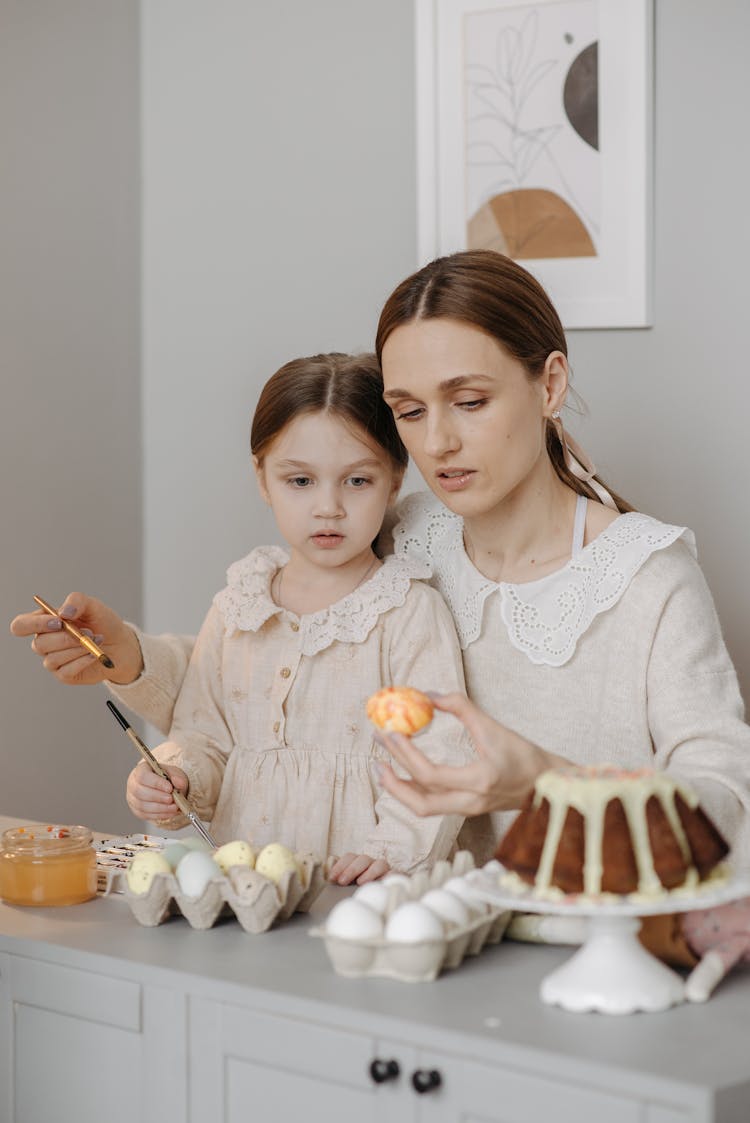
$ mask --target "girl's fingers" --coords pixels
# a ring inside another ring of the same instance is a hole
[[[353,852],[347,852],[339,857],[332,867],[329,873],[329,880],[333,882],[338,882],[339,877],[348,867],[351,862],[356,856]]]
[[[357,878],[357,884],[362,885],[380,878],[390,871],[390,867],[384,859],[371,860],[370,866]]]
[[[346,885],[350,884],[358,878],[372,863],[372,859],[366,855],[346,855],[351,859],[343,870],[339,872],[336,878],[337,883],[341,885]]]

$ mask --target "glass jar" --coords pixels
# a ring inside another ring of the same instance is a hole
[[[28,825],[9,829],[3,832],[0,850],[0,897],[10,904],[34,906],[64,906],[82,902],[93,898],[97,891],[96,853],[92,845],[92,832],[84,826],[60,826]]]

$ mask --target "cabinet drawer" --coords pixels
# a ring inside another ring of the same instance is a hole
[[[257,1062],[317,1078],[335,1078],[338,1083],[360,1087],[371,1087],[367,1069],[373,1057],[373,1040],[368,1036],[338,1030],[317,1024],[293,1020],[231,1006],[223,1006],[221,1012],[220,1042],[223,1055]]]
[[[420,1055],[423,1067],[438,1070],[443,1081],[437,1092],[425,1097],[418,1116],[420,1123],[455,1123],[456,1119],[486,1123],[536,1123],[540,1120],[552,1120],[556,1123],[579,1123],[583,1120],[605,1121],[609,1123],[643,1123],[642,1103],[576,1083],[576,1073],[572,1072],[570,1083],[551,1079],[542,1072],[537,1075],[531,1072],[461,1061],[453,1057],[425,1051]]]
[[[127,1030],[141,1032],[141,988],[138,983],[14,956],[12,962],[10,985],[12,1001]]]

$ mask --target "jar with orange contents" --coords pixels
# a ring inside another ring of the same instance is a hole
[[[84,826],[38,826],[13,827],[3,833],[0,851],[0,898],[11,904],[35,906],[62,906],[83,902],[95,896],[97,889],[96,855],[92,843],[92,832]]]

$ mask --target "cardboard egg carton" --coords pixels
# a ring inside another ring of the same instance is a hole
[[[174,873],[156,873],[147,891],[142,894],[134,894],[128,886],[126,871],[109,869],[106,892],[122,892],[136,920],[142,925],[150,927],[158,926],[173,915],[183,915],[194,929],[209,929],[221,915],[234,915],[244,930],[250,933],[265,932],[275,923],[286,920],[295,912],[306,912],[325,886],[331,859],[325,862],[311,854],[295,854],[302,871],[285,871],[277,884],[251,868],[236,865],[225,875],[217,868],[217,874],[209,880],[199,897],[190,897],[182,893]]]
[[[381,976],[408,982],[433,981],[442,970],[458,967],[466,956],[475,956],[487,945],[497,944],[502,938],[511,916],[510,912],[486,905],[486,909],[463,926],[446,925],[443,939],[406,942],[387,940],[383,937],[374,939],[348,939],[327,933],[324,927],[312,929],[311,935],[322,938],[335,971],[344,977]],[[429,871],[420,871],[409,878],[408,888],[399,882],[390,887],[384,918],[386,922],[396,907],[406,901],[418,901],[428,890],[442,887],[450,878],[470,876],[476,865],[469,851],[458,851],[452,862],[440,861]]]

